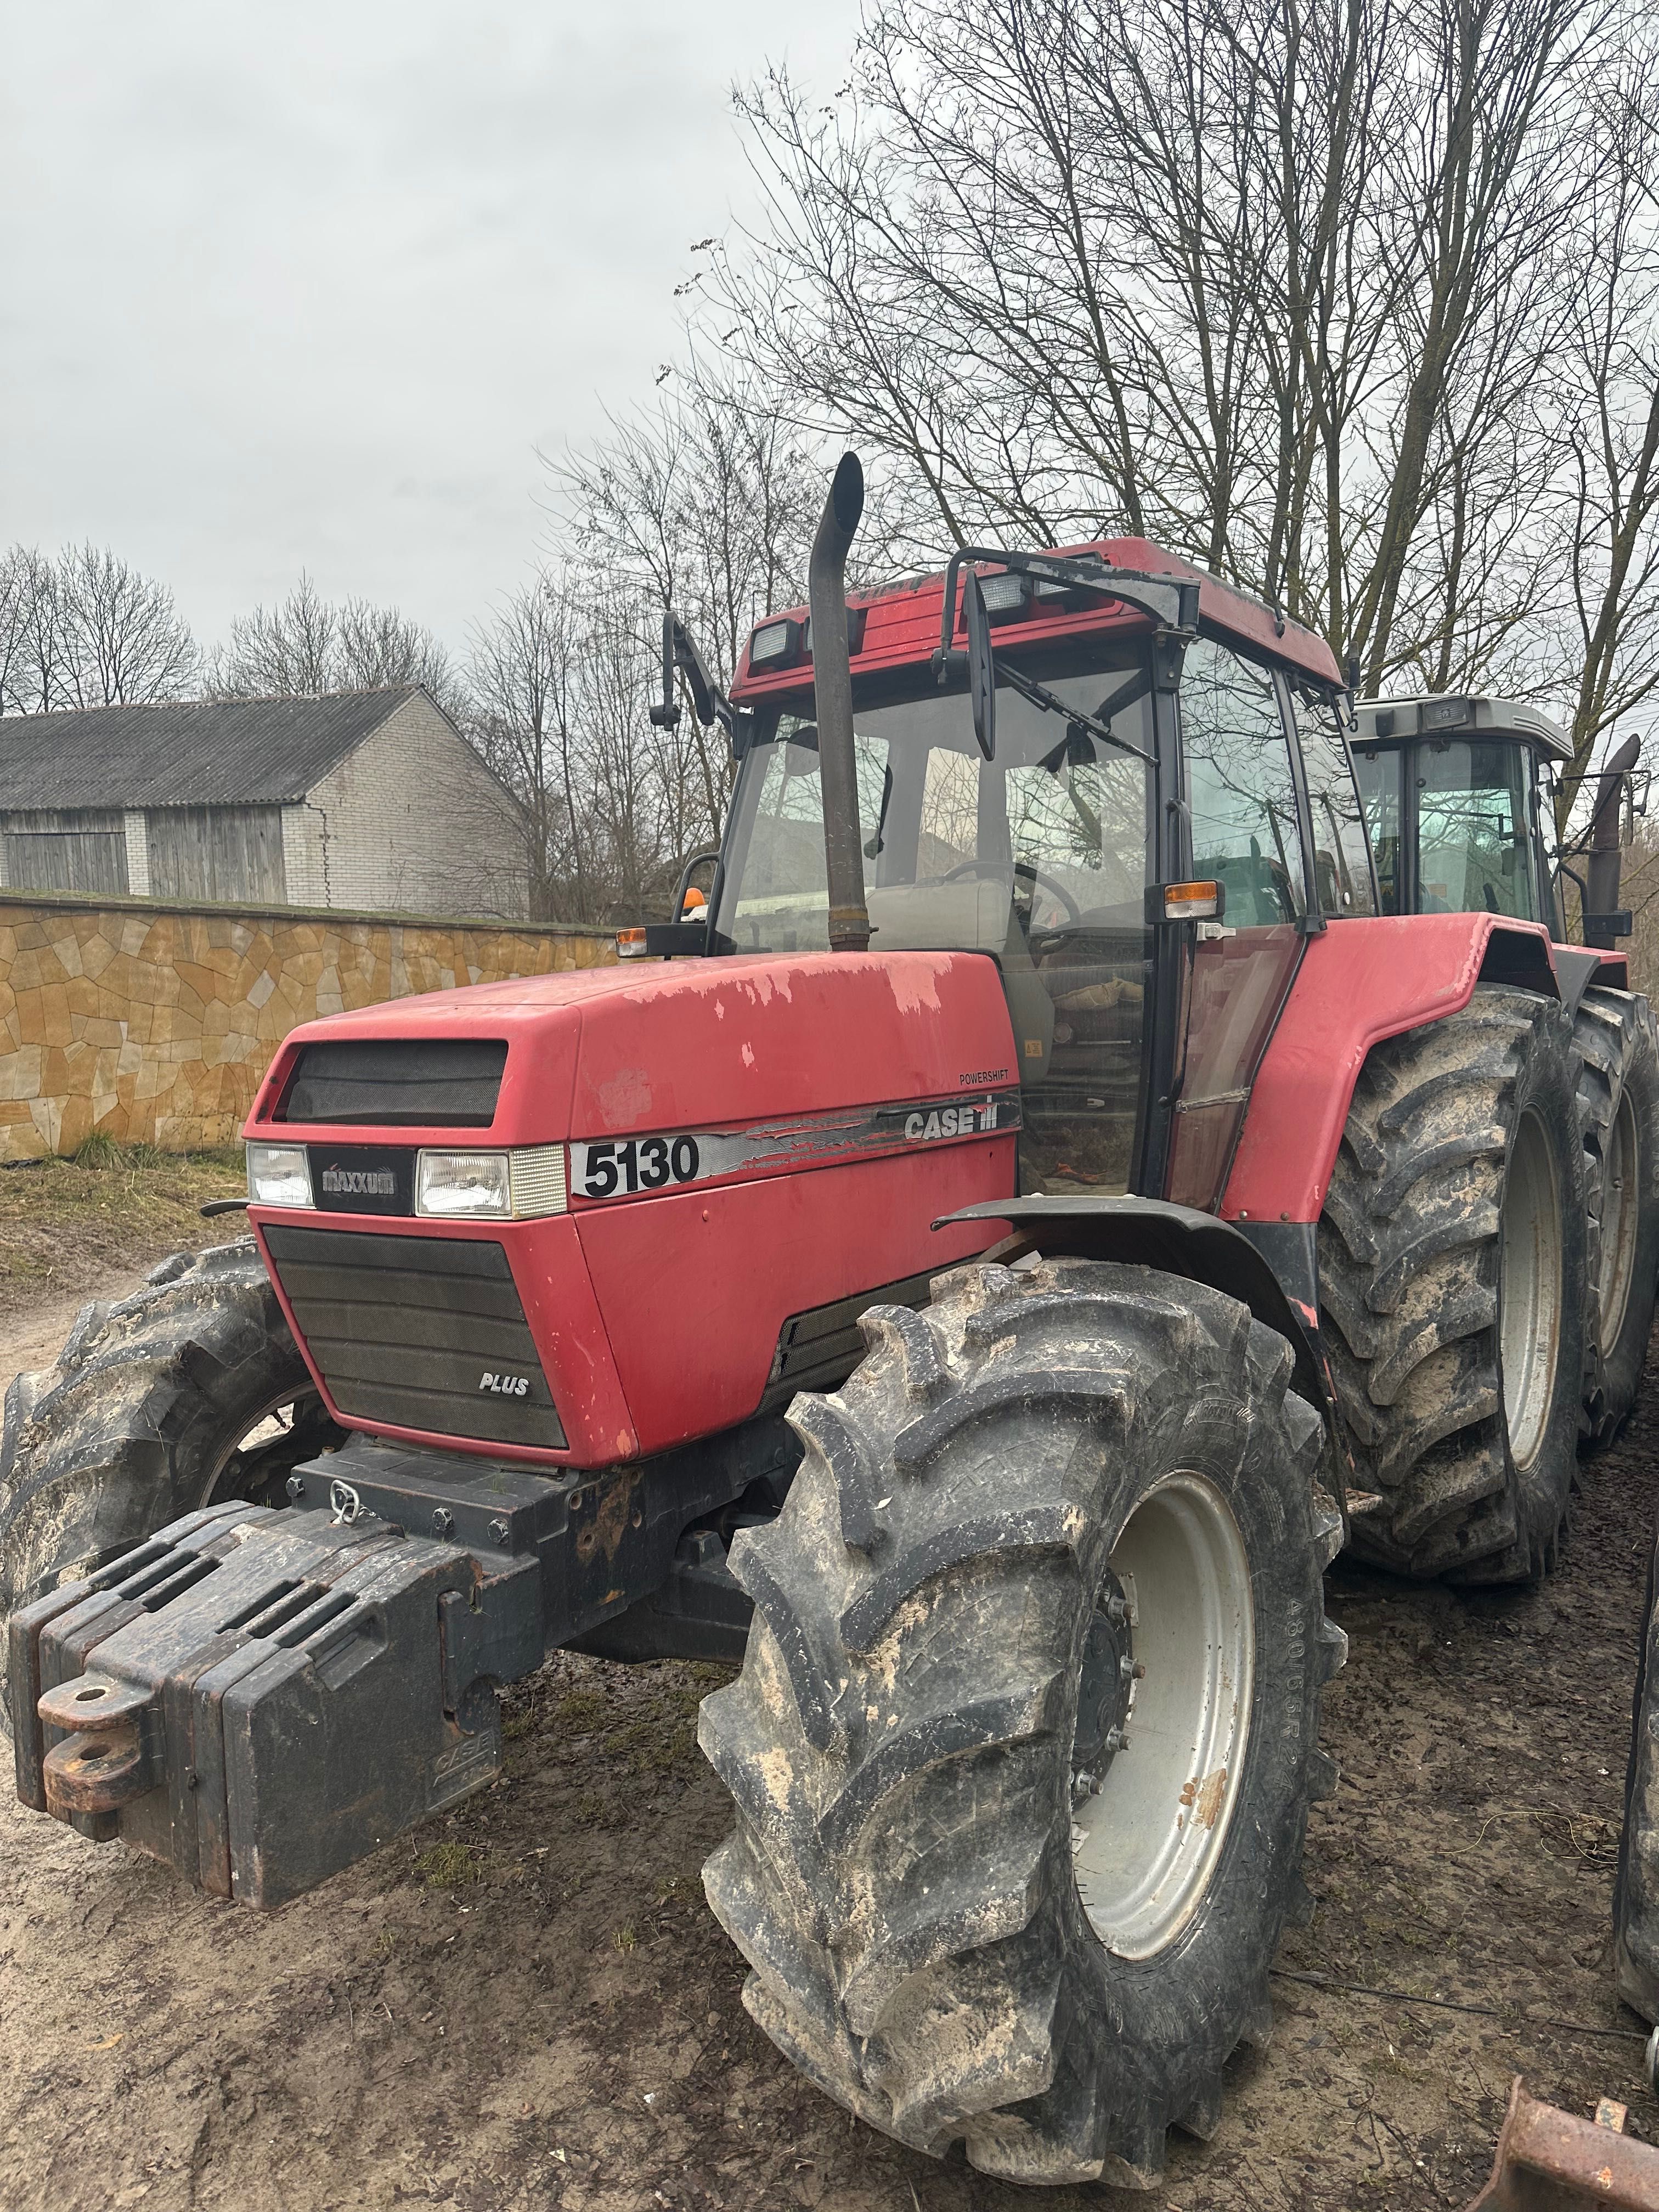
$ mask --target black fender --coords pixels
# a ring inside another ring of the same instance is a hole
[[[1333,1448],[1328,1455],[1346,1528],[1346,1462],[1334,1423],[1334,1400],[1321,1339],[1318,1314],[1315,1224],[1311,1223],[1232,1223],[1182,1205],[1146,1197],[1096,1195],[1079,1192],[1021,1196],[979,1203],[938,1219],[932,1227],[981,1220],[1008,1222],[1013,1235],[981,1256],[1006,1262],[1030,1251],[1145,1265],[1217,1288],[1247,1305],[1253,1316],[1285,1337],[1296,1356],[1295,1388],[1323,1413]]]
[[[1585,991],[1593,985],[1629,990],[1626,956],[1554,943],[1547,944],[1535,931],[1494,929],[1488,939],[1479,973],[1479,981],[1515,986],[1560,1000],[1570,1015],[1576,1015]]]

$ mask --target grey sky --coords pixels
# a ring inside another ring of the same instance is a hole
[[[204,643],[254,601],[280,596],[307,566],[326,593],[391,600],[460,645],[468,619],[526,572],[545,526],[532,501],[544,478],[535,454],[597,430],[603,409],[644,397],[678,340],[673,287],[689,267],[687,247],[753,202],[726,88],[773,55],[827,88],[842,70],[857,27],[857,0],[724,0],[506,6],[456,0],[67,0],[50,8],[0,0],[0,544],[93,538],[169,582]]]

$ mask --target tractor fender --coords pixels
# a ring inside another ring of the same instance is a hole
[[[1504,984],[1564,1000],[1571,1012],[1603,963],[1576,948],[1553,947],[1542,927],[1483,913],[1346,919],[1310,939],[1289,997],[1256,1074],[1219,1212],[1240,1227],[1317,1223],[1359,1073],[1371,1048],[1388,1038],[1459,1012],[1480,981]]]
[[[1333,1401],[1319,1335],[1313,1226],[1301,1224],[1237,1224],[1180,1204],[1147,1198],[1066,1193],[984,1201],[936,1220],[934,1229],[974,1221],[1007,1222],[1014,1236],[981,1258],[1014,1259],[1014,1242],[1050,1258],[1070,1256],[1143,1265],[1210,1285],[1235,1298],[1290,1342],[1296,1357],[1296,1387],[1313,1405],[1326,1410]]]

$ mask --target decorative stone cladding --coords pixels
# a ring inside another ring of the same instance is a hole
[[[429,990],[611,963],[615,939],[587,931],[278,908],[157,906],[146,900],[0,895],[0,1162],[74,1152],[94,1133],[177,1151],[233,1142],[278,1043],[300,1022]]]

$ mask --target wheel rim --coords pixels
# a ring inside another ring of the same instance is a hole
[[[340,1433],[324,1413],[320,1396],[314,1388],[289,1386],[276,1395],[245,1422],[221,1454],[202,1492],[201,1505],[254,1497],[298,1461],[331,1448]]]
[[[1598,1297],[1599,1346],[1605,1355],[1616,1343],[1623,1328],[1634,1270],[1640,1182],[1638,1134],[1634,1109],[1628,1094],[1623,1094],[1609,1133],[1603,1172],[1601,1259]]]
[[[1528,1465],[1541,1443],[1553,1400],[1560,1340],[1562,1267],[1559,1193],[1553,1151],[1541,1121],[1529,1109],[1520,1116],[1511,1152],[1501,1214],[1500,1349],[1504,1411],[1512,1455],[1518,1466]]]
[[[1095,1793],[1074,1806],[1073,1833],[1078,1890],[1096,1933],[1112,1953],[1129,1960],[1146,1959],[1168,1948],[1191,1918],[1212,1878],[1239,1793],[1254,1688],[1254,1619],[1249,1561],[1234,1514],[1218,1489],[1205,1477],[1182,1470],[1167,1477],[1136,1507],[1112,1553],[1111,1568],[1127,1598],[1135,1673],[1121,1748],[1115,1752]]]

